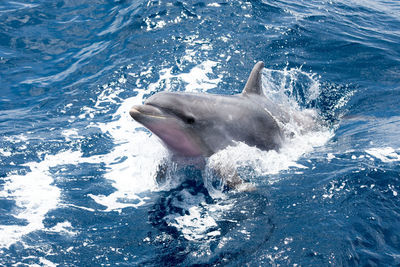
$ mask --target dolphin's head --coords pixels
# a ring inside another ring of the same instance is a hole
[[[210,156],[213,152],[213,148],[210,147],[208,142],[203,137],[207,138],[206,132],[210,125],[205,125],[205,122],[210,122],[209,118],[210,114],[207,109],[210,111],[214,108],[209,105],[215,105],[205,100],[206,96],[184,93],[160,92],[147,99],[143,105],[133,106],[130,111],[131,117],[143,125],[159,137],[175,154],[179,155],[192,157],[201,156]]]

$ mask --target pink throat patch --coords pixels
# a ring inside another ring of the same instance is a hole
[[[179,125],[172,123],[153,123],[146,126],[163,141],[171,150],[177,154],[184,156],[193,157],[202,156],[203,153],[199,146]]]

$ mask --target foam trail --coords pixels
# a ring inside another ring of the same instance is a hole
[[[49,172],[49,168],[62,164],[69,163],[76,164],[80,156],[80,152],[73,152],[68,151],[53,155],[47,155],[43,161],[38,163],[34,162],[24,164],[32,170],[25,175],[12,175],[7,178],[4,188],[0,193],[0,198],[11,199],[15,201],[17,215],[14,217],[27,222],[27,225],[0,225],[0,247],[8,247],[15,242],[20,241],[23,236],[31,232],[44,228],[42,221],[47,213],[51,210],[57,208],[60,196],[60,189],[52,184],[54,181]]]

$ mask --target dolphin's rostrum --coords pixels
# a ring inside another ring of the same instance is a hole
[[[262,150],[279,149],[283,140],[283,133],[277,122],[277,118],[281,117],[283,111],[279,110],[274,103],[264,96],[261,82],[262,70],[264,66],[263,62],[258,62],[254,67],[241,94],[233,95],[220,95],[200,93],[166,92],[160,92],[147,99],[143,105],[133,106],[130,111],[132,118],[139,122],[159,137],[163,142],[175,155],[191,157],[203,156],[207,157],[224,148],[237,142],[243,142],[250,146],[255,146]]]

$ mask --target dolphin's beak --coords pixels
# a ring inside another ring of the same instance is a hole
[[[130,116],[134,119],[138,116],[140,115],[140,110],[139,112],[140,106],[136,106],[136,105],[132,107],[129,112]]]
[[[143,105],[136,105],[131,108],[129,112],[130,116],[134,119],[138,121],[139,120],[142,118],[149,117],[164,118],[165,116],[162,111],[159,108],[152,105],[145,104]]]

